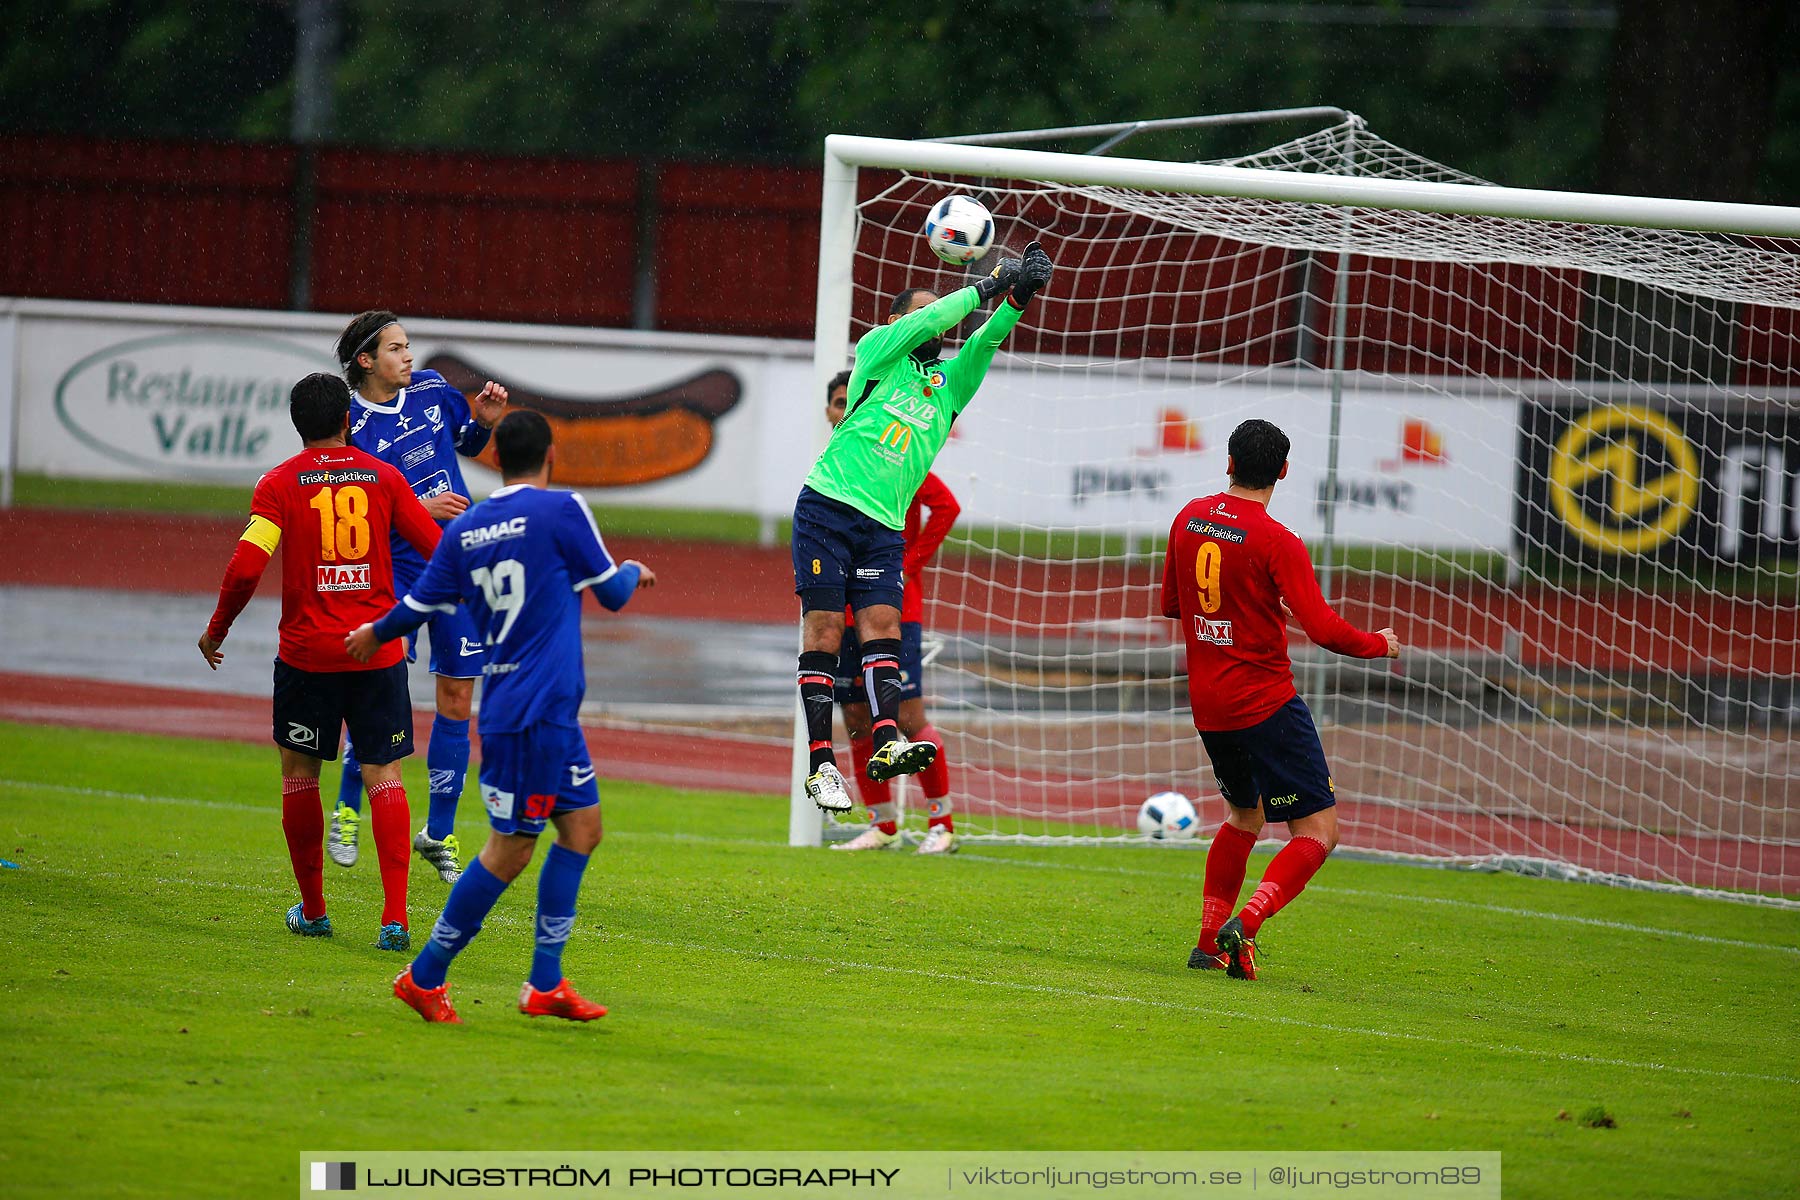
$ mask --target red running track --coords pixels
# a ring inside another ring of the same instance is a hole
[[[1393,624],[1407,646],[1445,652],[1499,652],[1508,645],[1521,664],[1531,668],[1650,669],[1678,672],[1800,676],[1800,606],[1700,592],[1665,596],[1625,591],[1568,592],[1549,589],[1509,589],[1473,581],[1457,586],[1353,578],[1338,606],[1346,618],[1369,629]],[[216,591],[243,522],[211,517],[37,509],[0,511],[0,583],[211,594]],[[1158,600],[1158,564],[1138,559],[1072,564],[975,556],[950,562],[929,576],[928,624],[936,630],[1060,636],[1150,619]],[[787,548],[621,538],[608,541],[616,557],[638,557],[656,569],[660,586],[633,599],[632,614],[778,624],[797,619]],[[1149,620],[1142,644],[1173,644],[1174,627]],[[259,591],[278,595],[278,565]]]

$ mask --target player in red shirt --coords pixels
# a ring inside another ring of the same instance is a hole
[[[354,660],[344,650],[345,633],[384,615],[394,602],[389,547],[392,527],[428,559],[439,538],[439,530],[398,470],[347,444],[350,392],[342,378],[316,373],[298,382],[290,392],[290,417],[306,448],[259,479],[253,495],[250,519],[225,574],[217,607],[198,646],[216,671],[231,624],[250,599],[278,545],[282,554],[282,607],[278,656],[274,664],[273,729],[282,767],[282,824],[302,900],[287,912],[288,929],[303,936],[331,936],[322,889],[324,823],[318,784],[321,760],[336,759],[341,728],[347,726],[362,756],[384,894],[378,948],[400,951],[410,946],[405,902],[411,818],[400,776],[400,761],[412,751],[412,717],[401,641],[388,642],[367,664]]]
[[[928,741],[938,748],[937,758],[917,776],[928,805],[928,828],[918,854],[954,853],[956,844],[950,798],[947,753],[941,736],[929,722],[923,694],[922,616],[923,606],[921,576],[961,512],[953,493],[935,474],[927,472],[905,515],[900,653],[901,699],[896,719],[907,741]],[[855,851],[884,848],[898,841],[898,813],[887,781],[871,781],[866,768],[873,753],[872,714],[863,677],[861,649],[849,610],[833,687],[851,742],[859,790],[872,819],[869,828],[850,841],[835,844],[832,849]],[[834,429],[844,418],[850,372],[843,371],[828,383],[826,415]]]
[[[1230,488],[1187,503],[1172,524],[1161,587],[1161,613],[1180,620],[1186,648],[1191,711],[1229,810],[1207,853],[1201,933],[1187,965],[1197,969],[1225,968],[1233,978],[1255,979],[1255,937],[1262,923],[1298,895],[1338,842],[1333,784],[1311,713],[1296,692],[1287,647],[1286,616],[1291,615],[1319,646],[1358,658],[1398,657],[1399,641],[1391,627],[1372,633],[1355,629],[1325,602],[1302,540],[1266,513],[1276,482],[1287,474],[1290,440],[1276,425],[1255,419],[1242,422],[1228,439]],[[1230,916],[1244,881],[1246,861],[1266,820],[1287,822],[1290,837],[1237,917]]]

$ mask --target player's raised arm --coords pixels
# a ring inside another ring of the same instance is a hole
[[[1017,324],[1032,299],[1049,281],[1052,271],[1051,260],[1038,242],[1032,241],[1012,277],[1008,297],[966,342],[944,369],[951,386],[951,394],[961,397],[965,403],[975,394],[1001,343]]]
[[[453,445],[460,456],[472,458],[480,455],[490,442],[492,431],[507,410],[509,395],[508,389],[489,379],[480,392],[472,397],[465,397],[461,391],[451,388],[451,392],[460,404],[453,404]]]
[[[977,306],[1009,289],[1018,273],[1017,260],[1005,260],[993,274],[968,287],[957,290],[895,320],[871,330],[858,341],[855,353],[855,375],[865,379],[879,376],[921,344],[939,337],[967,317]],[[854,397],[859,389],[853,379],[850,393]]]
[[[1272,571],[1282,599],[1308,636],[1318,645],[1338,653],[1359,658],[1395,657],[1398,653],[1398,641],[1391,629],[1375,632],[1360,631],[1334,611],[1324,598],[1303,542],[1288,534],[1272,558]]]
[[[258,483],[252,502],[252,515],[237,544],[222,581],[218,603],[198,646],[210,668],[216,670],[223,658],[222,646],[232,624],[253,595],[282,535],[279,514],[267,476]]]

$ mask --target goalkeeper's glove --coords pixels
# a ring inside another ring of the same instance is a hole
[[[1054,266],[1039,242],[1033,240],[1026,248],[1011,290],[1011,296],[1014,304],[1023,309],[1041,288],[1048,284]]]
[[[982,302],[986,303],[1013,288],[1021,270],[1021,263],[1018,259],[1004,258],[989,275],[977,281],[974,285]]]

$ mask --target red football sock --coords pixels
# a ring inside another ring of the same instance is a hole
[[[1217,954],[1216,933],[1233,912],[1245,876],[1247,859],[1256,842],[1256,835],[1233,826],[1226,822],[1215,833],[1207,854],[1203,886],[1203,909],[1201,930],[1197,945],[1204,953]]]
[[[301,895],[303,916],[308,920],[315,920],[325,915],[326,909],[322,887],[324,821],[317,778],[284,777],[282,784],[282,827],[288,846],[292,866]]]
[[[407,927],[407,891],[410,850],[410,815],[404,787],[397,779],[368,786],[371,827],[377,851],[384,898],[381,924],[397,923]]]
[[[868,778],[867,767],[875,748],[870,735],[851,738],[851,748],[858,790],[865,806],[871,810],[891,803],[890,781],[874,781]]]
[[[937,747],[937,756],[933,763],[918,775],[922,790],[927,799],[941,800],[949,794],[950,786],[946,748],[940,734],[931,725],[927,725],[918,732],[917,741],[929,742]],[[944,823],[948,823],[948,810],[946,805],[946,819]]]
[[[1263,922],[1297,897],[1328,856],[1329,851],[1323,843],[1315,838],[1304,835],[1293,837],[1271,862],[1260,884],[1239,915],[1247,936],[1254,938]]]

